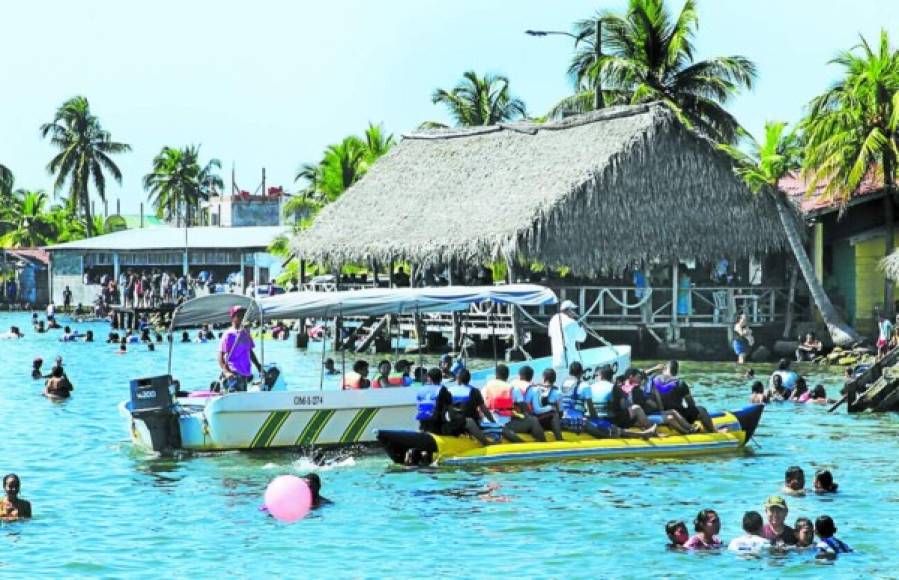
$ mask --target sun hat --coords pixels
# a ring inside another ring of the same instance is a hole
[[[768,497],[765,503],[765,508],[777,508],[787,510],[787,504],[783,497],[775,495]]]
[[[560,308],[561,311],[573,310],[577,310],[577,306],[573,301],[569,300],[565,300],[561,303]]]
[[[245,306],[239,305],[233,305],[229,310],[229,315],[230,317],[234,317],[238,312],[246,312],[247,308]]]

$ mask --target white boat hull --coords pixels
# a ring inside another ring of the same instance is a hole
[[[242,450],[314,446],[346,446],[375,443],[377,430],[417,429],[417,397],[422,387],[399,387],[399,388],[338,391],[315,390],[243,392],[212,396],[179,398],[174,408],[180,438],[175,447],[195,451]],[[590,374],[604,364],[617,364],[620,373],[630,364],[630,347],[616,346],[580,351],[580,359]],[[151,428],[143,419],[131,413],[129,401],[119,404],[119,412],[128,422],[132,441],[138,446],[156,451],[160,450],[158,441],[154,444]],[[547,357],[509,365],[513,375],[524,364],[530,365],[539,376],[543,369],[551,367],[551,358]],[[481,384],[493,375],[493,368],[473,372],[473,384]]]

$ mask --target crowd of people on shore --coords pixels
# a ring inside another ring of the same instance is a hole
[[[821,515],[814,521],[805,517],[798,517],[792,527],[785,523],[789,512],[786,500],[780,495],[772,495],[763,503],[766,524],[758,511],[746,511],[742,519],[743,534],[732,539],[727,545],[727,550],[741,554],[758,556],[766,552],[781,552],[791,550],[813,552],[817,558],[830,559],[853,551],[846,543],[836,537],[837,527],[829,515]],[[686,524],[681,520],[671,520],[664,525],[671,549],[695,551],[722,550],[725,546],[720,538],[721,522],[717,512],[712,509],[702,509],[693,520],[694,535],[690,535]],[[786,471],[782,495],[802,496],[806,494],[804,471],[798,466],[791,466]],[[829,470],[818,470],[814,480],[814,494],[835,494],[838,488]]]

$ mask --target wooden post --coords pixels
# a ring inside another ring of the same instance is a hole
[[[300,264],[299,268],[300,272],[300,282],[301,290],[304,283],[305,284],[306,265],[306,261],[303,259],[304,260],[300,260]]]
[[[672,266],[672,291],[671,314],[671,340],[677,341],[680,337],[679,331],[678,314],[678,286],[679,264],[679,260],[674,260]]]
[[[395,288],[394,271],[395,267],[394,262],[391,258],[388,265],[389,270],[388,273],[388,288]]]

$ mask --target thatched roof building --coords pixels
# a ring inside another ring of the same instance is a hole
[[[612,108],[547,124],[514,124],[475,128],[432,130],[408,135],[338,200],[324,209],[311,227],[292,241],[298,258],[335,264],[409,260],[418,265],[483,262],[517,256],[555,266],[566,265],[579,274],[595,274],[601,269],[621,270],[637,260],[716,259],[766,253],[785,247],[785,238],[773,204],[763,196],[753,196],[733,173],[730,159],[710,143],[687,130],[664,105],[652,104]]]

